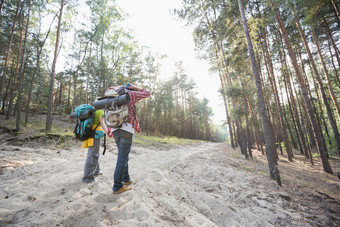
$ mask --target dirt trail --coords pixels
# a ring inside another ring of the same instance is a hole
[[[337,226],[340,222],[339,200],[335,199],[335,205],[324,214],[317,213],[321,206],[307,207],[289,190],[279,187],[262,172],[251,170],[250,165],[258,166],[258,162],[242,160],[237,151],[233,151],[226,144],[200,143],[195,145],[176,147],[163,146],[156,148],[133,147],[130,156],[130,174],[133,181],[132,190],[117,196],[112,193],[113,174],[117,151],[111,142],[111,148],[105,155],[100,157],[101,167],[104,174],[96,178],[96,182],[90,184],[82,183],[81,179],[86,153],[85,149],[73,148],[69,149],[25,148],[6,145],[0,147],[1,180],[0,193],[0,226],[168,226],[324,226]]]

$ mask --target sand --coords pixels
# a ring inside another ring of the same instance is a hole
[[[54,148],[53,144],[37,148],[21,147],[4,144],[0,146],[1,173],[0,198],[0,226],[7,226],[194,226],[317,226],[326,222],[337,225],[339,220],[332,220],[324,217],[321,222],[304,213],[305,209],[298,200],[283,187],[277,186],[275,182],[269,179],[266,173],[261,174],[255,171],[247,171],[247,167],[239,165],[241,157],[226,144],[204,143],[182,146],[138,147],[133,145],[129,163],[133,189],[120,195],[112,194],[113,173],[118,152],[110,140],[109,149],[105,155],[99,157],[103,175],[96,177],[96,182],[90,184],[81,182],[87,149],[76,147],[66,148]],[[334,215],[337,216],[340,212],[336,210]]]

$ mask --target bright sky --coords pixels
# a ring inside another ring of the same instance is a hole
[[[130,15],[125,21],[124,25],[134,31],[135,38],[141,45],[148,46],[154,53],[165,54],[169,57],[162,61],[161,77],[165,79],[171,78],[174,74],[175,68],[174,63],[180,60],[182,61],[185,71],[189,78],[193,78],[197,86],[200,99],[205,97],[209,99],[209,105],[212,109],[214,113],[212,119],[215,124],[219,124],[226,118],[222,98],[218,95],[218,91],[220,84],[218,75],[212,75],[208,73],[209,66],[207,62],[196,58],[197,54],[194,50],[194,44],[192,36],[192,29],[184,26],[184,22],[180,21],[170,14],[170,11],[176,8],[179,9],[181,5],[180,0],[116,0],[117,5]]]

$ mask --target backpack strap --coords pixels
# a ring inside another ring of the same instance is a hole
[[[103,155],[105,155],[106,149],[106,134],[104,134],[104,143],[103,148],[104,146]]]
[[[97,128],[100,124],[96,124],[98,125],[92,130],[96,130]]]

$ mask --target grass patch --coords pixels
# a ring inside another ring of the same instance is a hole
[[[133,143],[136,145],[145,146],[150,146],[153,144],[145,140],[142,140],[139,136],[135,135],[134,135],[133,139]]]
[[[248,166],[244,166],[243,169],[244,170],[247,172],[255,172],[255,170]]]
[[[166,145],[164,144],[173,145],[188,145],[200,142],[199,140],[194,140],[181,138],[175,137],[161,137],[151,136],[141,135],[136,133],[134,136],[134,143],[137,144],[145,146],[151,146],[157,144],[161,144]]]
[[[320,154],[317,152],[313,152],[312,155],[313,158],[320,158]]]
[[[0,124],[1,128],[16,138],[8,138],[12,141],[20,145],[28,141],[35,141],[39,143],[46,143],[46,141],[53,141],[51,142],[47,142],[59,146],[64,146],[65,144],[69,144],[70,140],[74,138],[73,129],[59,126],[53,125],[50,132],[45,132],[45,122],[40,120],[35,119],[31,119],[25,126],[23,119],[21,122],[20,131],[15,131],[16,125],[16,120],[12,118],[8,120],[1,119]]]
[[[0,125],[3,129],[5,131],[12,134],[12,136],[16,137],[15,141],[20,141],[33,140],[39,142],[44,142],[48,140],[56,141],[56,145],[64,146],[62,145],[67,144],[74,139],[74,134],[73,132],[75,124],[72,124],[66,121],[60,121],[59,119],[55,118],[53,122],[52,128],[50,132],[45,131],[46,124],[44,118],[45,120],[45,115],[43,116],[32,116],[29,122],[25,125],[23,119],[21,122],[20,132],[15,132],[16,124],[16,120],[13,118],[6,120],[0,116]],[[196,140],[186,139],[175,137],[166,136],[164,137],[148,136],[135,133],[134,136],[134,144],[149,147],[154,146],[156,147],[176,145],[185,145],[196,144],[202,141]]]
[[[233,152],[231,155],[232,157],[236,159],[240,159],[244,158],[244,155],[243,155],[238,152]]]

